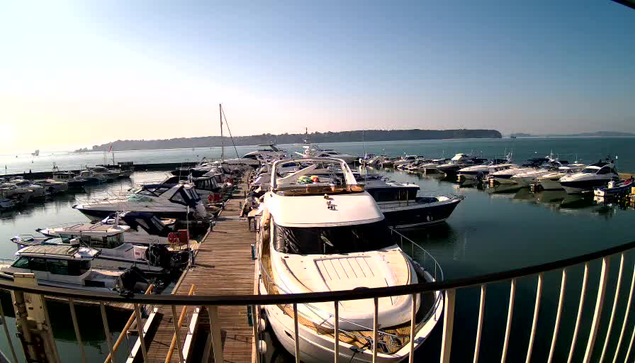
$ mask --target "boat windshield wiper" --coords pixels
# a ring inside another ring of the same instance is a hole
[[[333,248],[334,248],[334,246],[330,240],[323,234],[321,234],[320,238],[324,243]]]

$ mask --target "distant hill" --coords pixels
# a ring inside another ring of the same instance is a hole
[[[446,130],[430,130],[413,129],[409,130],[361,130],[323,133],[315,132],[308,135],[310,142],[318,143],[335,142],[387,141],[410,140],[447,139],[480,138],[502,138],[501,132],[494,130],[478,129],[470,130],[466,129]],[[207,136],[205,137],[179,138],[158,140],[118,140],[111,143],[92,146],[92,150],[87,148],[76,150],[76,152],[93,151],[107,151],[112,147],[115,151],[130,150],[157,149],[188,148],[221,146],[221,136]],[[234,137],[234,142],[237,146],[246,145],[254,145],[271,143],[284,144],[302,143],[307,136],[303,134],[285,134],[280,135],[268,134]],[[228,137],[224,137],[225,146],[231,145],[231,141]]]

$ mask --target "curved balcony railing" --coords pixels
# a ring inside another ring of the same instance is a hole
[[[103,307],[105,302],[132,304],[135,308],[135,316],[141,322],[140,305],[163,306],[174,311],[176,306],[203,306],[210,308],[221,306],[245,306],[257,310],[259,306],[275,304],[290,304],[296,312],[299,304],[309,304],[323,302],[333,302],[336,307],[342,301],[364,299],[373,299],[377,305],[377,298],[440,291],[444,294],[444,312],[441,336],[440,361],[449,363],[452,349],[455,310],[457,291],[468,288],[478,288],[480,292],[478,313],[474,343],[469,348],[474,350],[470,360],[477,361],[481,352],[481,341],[483,330],[487,286],[496,283],[509,284],[509,299],[506,311],[504,335],[500,346],[488,347],[488,349],[501,349],[501,360],[505,362],[508,358],[518,280],[527,277],[536,277],[535,294],[529,339],[526,348],[525,361],[531,361],[535,341],[543,291],[545,272],[560,272],[560,280],[556,316],[553,322],[547,361],[553,362],[556,343],[559,338],[562,317],[567,314],[575,315],[575,325],[569,343],[568,361],[572,360],[576,347],[584,349],[583,362],[598,361],[628,361],[635,338],[635,323],[630,315],[630,311],[635,283],[635,272],[627,289],[623,285],[624,270],[632,259],[627,258],[627,253],[635,248],[635,241],[595,252],[551,262],[500,272],[471,277],[402,286],[362,289],[358,290],[299,294],[214,296],[202,295],[185,296],[169,295],[138,295],[126,297],[111,293],[93,292],[89,294],[83,291],[40,286],[23,286],[7,280],[0,280],[0,290],[28,293],[61,299],[69,302],[73,324],[77,327],[74,303],[79,300],[97,302],[101,307],[103,328],[109,338],[108,318]],[[583,266],[584,272],[580,293],[572,298],[580,300],[576,311],[563,311],[568,272],[575,266]],[[601,268],[593,310],[584,310],[584,301],[589,301],[590,265],[593,261],[601,261]],[[619,259],[616,284],[609,284],[609,268],[612,259]],[[10,352],[2,352],[17,361],[12,337],[3,323],[5,337],[9,342]],[[628,289],[624,317],[616,317],[617,306]],[[214,352],[218,352],[217,361],[222,361],[222,348],[213,343]],[[591,317],[591,323],[588,329],[581,323],[583,316]],[[75,328],[80,352],[84,357],[79,329]],[[223,328],[212,318],[212,330],[218,332]],[[611,307],[603,307],[607,296],[613,296]],[[144,339],[140,339],[143,357],[147,360]],[[336,356],[345,362],[336,344],[334,360]],[[112,356],[114,346],[108,340],[108,346]],[[6,321],[0,305],[0,317]],[[462,343],[461,350],[465,353],[466,344]],[[373,330],[377,331],[378,327],[375,319]],[[298,332],[296,328],[294,339],[298,341]],[[299,352],[299,344],[296,344],[296,358]],[[635,263],[627,267],[635,270]],[[175,322],[175,336],[179,333]],[[410,362],[415,357],[411,351]],[[425,257],[434,260],[429,254]]]

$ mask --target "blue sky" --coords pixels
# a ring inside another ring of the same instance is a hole
[[[14,140],[0,148],[18,148],[27,140],[55,149],[104,143],[115,139],[164,138],[218,134],[218,102],[223,103],[234,134],[302,132],[305,126],[318,132],[371,128],[494,128],[504,132],[556,133],[607,130],[635,132],[635,108],[632,95],[635,58],[635,11],[611,1],[481,1],[284,2],[140,1],[3,2],[0,6],[0,132]]]

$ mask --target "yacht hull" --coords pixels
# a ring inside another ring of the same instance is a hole
[[[405,202],[379,202],[378,204],[389,225],[399,229],[404,228],[412,228],[435,224],[444,222],[453,212],[458,204],[460,203],[461,199],[457,198],[450,199],[446,201],[430,201],[425,198],[419,198],[407,205]]]
[[[78,210],[82,213],[92,221],[100,221],[109,216],[119,211],[115,209],[89,209],[78,207],[74,208]],[[179,220],[186,220],[187,215],[187,211],[142,211],[145,212],[150,212],[160,218],[173,218]]]
[[[562,181],[560,182],[565,191],[569,194],[578,194],[588,192],[592,192],[594,188],[604,187],[608,184],[609,180],[603,179],[589,179],[591,180],[573,181]]]
[[[319,334],[303,325],[298,323],[299,332],[300,361],[308,363],[334,362],[334,348],[335,342],[332,336],[328,334]],[[294,328],[294,319],[277,305],[268,305],[264,307],[267,319],[276,337],[281,344],[290,354],[294,355],[295,351]],[[340,340],[338,361],[351,362],[399,362],[407,358],[409,354],[409,344],[394,354],[377,353],[377,359],[373,361],[372,348],[364,349],[359,349]],[[440,292],[435,292],[434,296],[436,303],[431,312],[429,318],[417,332],[415,336],[414,351],[423,343],[442,316],[443,306],[443,297]],[[266,289],[261,283],[261,290]]]
[[[539,183],[543,189],[544,190],[561,190],[564,188],[563,187],[560,183],[559,178],[558,180],[548,179],[539,179]]]

